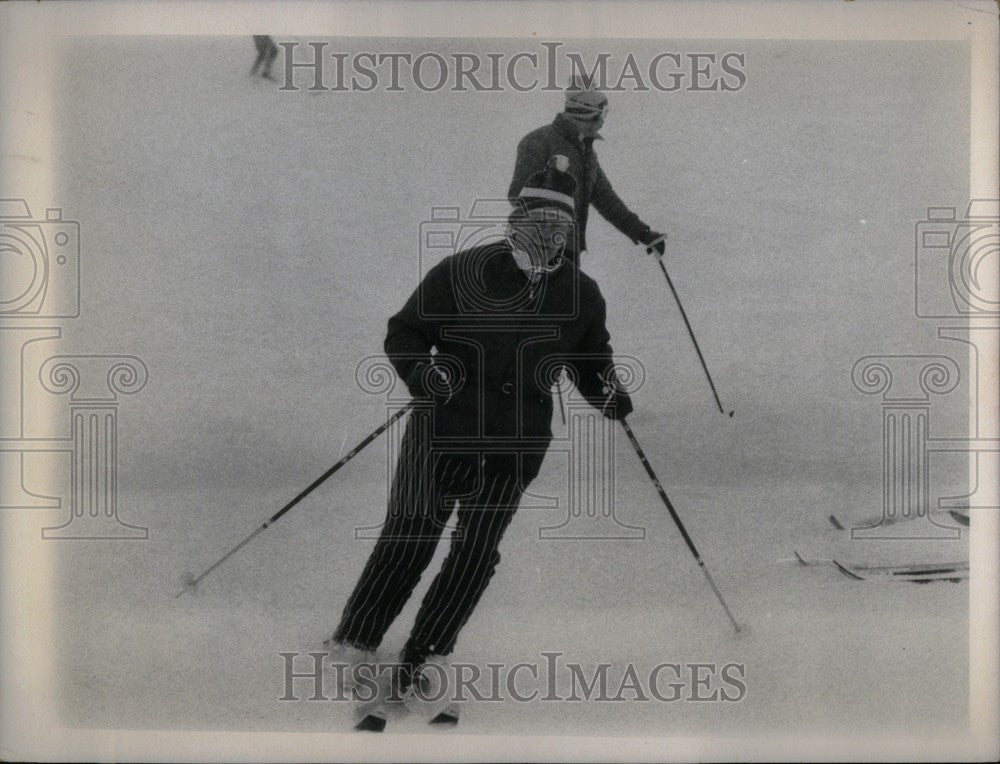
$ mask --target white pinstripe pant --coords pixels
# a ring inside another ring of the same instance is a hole
[[[500,559],[498,545],[517,508],[523,490],[515,469],[481,469],[481,456],[473,453],[447,453],[430,448],[428,417],[414,411],[404,434],[383,530],[341,617],[334,639],[365,649],[377,649],[389,627],[407,602],[432,556],[457,499],[459,508],[448,555],[423,600],[404,653],[411,656],[451,654],[459,632],[473,612]],[[500,459],[509,468],[516,460]]]

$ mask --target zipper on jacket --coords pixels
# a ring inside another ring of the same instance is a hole
[[[584,198],[589,200],[591,191],[590,187],[592,151],[592,143],[589,147],[585,139],[580,138],[581,152],[583,159]]]

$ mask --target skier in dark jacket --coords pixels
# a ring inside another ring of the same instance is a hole
[[[278,49],[271,37],[266,35],[254,35],[253,37],[255,46],[257,51],[257,55],[251,71],[251,75],[255,75],[262,64],[261,76],[267,79],[275,80],[270,71],[274,61],[278,54]]]
[[[646,244],[650,255],[655,250],[661,257],[665,251],[665,236],[653,230],[628,208],[613,189],[600,166],[593,147],[594,141],[601,138],[599,131],[603,125],[608,109],[608,99],[604,93],[574,81],[566,91],[564,112],[557,115],[552,123],[530,132],[519,142],[514,172],[508,191],[508,199],[516,200],[527,179],[546,165],[552,155],[563,155],[569,159],[569,171],[577,182],[575,193],[575,216],[578,233],[578,249],[566,254],[576,261],[579,252],[586,250],[586,230],[589,208],[591,203],[602,216],[634,242]]]
[[[596,283],[562,256],[573,235],[573,179],[559,157],[525,183],[509,220],[506,238],[451,255],[431,269],[401,310],[389,320],[385,351],[417,402],[403,436],[383,531],[346,606],[339,625],[326,647],[334,657],[346,662],[371,661],[387,630],[404,606],[429,562],[457,499],[457,524],[446,559],[424,598],[400,660],[404,667],[399,681],[404,690],[420,666],[449,655],[500,561],[498,546],[526,488],[537,475],[551,439],[552,396],[542,368],[554,360],[570,369],[583,396],[609,418],[620,419],[632,411],[631,401],[614,376],[612,351],[605,323],[605,302]]]

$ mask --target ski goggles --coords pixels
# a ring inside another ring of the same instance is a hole
[[[605,100],[598,104],[590,104],[574,101],[567,105],[566,109],[567,113],[571,114],[580,119],[593,120],[606,117],[610,109],[609,101]]]

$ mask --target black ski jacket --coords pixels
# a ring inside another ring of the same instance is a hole
[[[447,257],[428,272],[401,310],[389,319],[384,349],[402,379],[412,381],[429,361],[462,379],[450,396],[443,394],[433,397],[433,435],[435,447],[480,453],[482,458],[501,469],[518,470],[525,487],[537,473],[552,437],[550,424],[553,408],[551,388],[560,368],[565,368],[588,403],[600,408],[606,398],[605,385],[614,360],[605,323],[606,303],[595,281],[569,262],[533,285],[515,263],[508,242],[502,241],[472,248]]]

